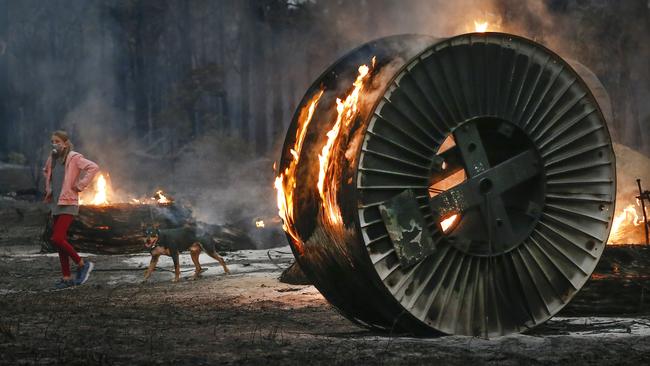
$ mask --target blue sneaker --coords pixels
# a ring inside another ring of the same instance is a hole
[[[60,279],[56,284],[55,282],[55,288],[60,290],[63,289],[69,288],[75,286],[75,281],[71,279],[69,280]]]
[[[92,271],[94,267],[94,263],[87,261],[86,261],[83,267],[80,268],[77,273],[77,277],[75,280],[75,284],[77,285],[81,285],[85,283],[88,279],[91,271]]]

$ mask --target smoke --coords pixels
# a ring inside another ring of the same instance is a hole
[[[609,123],[614,140],[649,155],[650,146],[647,142],[650,137],[650,105],[646,102],[650,97],[650,72],[647,61],[650,56],[650,46],[643,39],[642,35],[650,31],[650,24],[645,21],[644,15],[650,11],[650,4],[646,1],[608,2],[596,1],[536,1],[518,2],[502,0],[503,7],[508,9],[509,15],[506,31],[527,36],[545,45],[564,58],[575,60],[589,68],[600,80],[611,98],[613,118]]]
[[[500,31],[524,36],[544,45],[564,58],[586,66],[587,70],[572,61],[572,65],[586,81],[601,106],[614,141],[617,160],[617,215],[629,204],[634,204],[637,193],[636,178],[641,178],[647,185],[650,180],[650,166],[645,155],[650,154],[650,102],[650,71],[647,61],[650,57],[650,47],[642,36],[650,31],[645,15],[650,11],[650,4],[646,1],[614,2],[592,1],[525,1],[503,0],[479,1],[416,1],[402,1],[394,5],[382,3],[384,10],[375,10],[370,16],[375,21],[372,28],[364,28],[357,22],[334,23],[337,27],[335,34],[353,42],[365,41],[393,34],[406,33],[427,34],[442,38],[473,31],[474,21],[488,21],[490,31]]]
[[[617,164],[617,201],[615,214],[619,215],[628,205],[636,205],[635,197],[639,194],[636,179],[640,178],[647,186],[650,182],[650,165],[647,157],[650,153],[650,104],[644,101],[650,100],[650,71],[647,61],[650,57],[650,46],[641,37],[650,30],[647,22],[640,21],[650,10],[650,2],[644,1],[613,2],[591,1],[534,1],[516,2],[508,0],[500,0],[501,5],[508,20],[504,25],[505,31],[526,36],[544,44],[564,58],[574,60],[589,69],[585,71],[581,65],[572,64],[592,90],[606,118],[613,141]]]
[[[333,34],[344,39],[343,43],[352,45],[387,35],[405,33],[425,34],[445,38],[456,34],[474,31],[474,21],[488,21],[490,31],[502,31],[527,37],[546,46],[564,58],[578,61],[596,74],[612,98],[613,118],[609,126],[615,141],[631,147],[650,156],[650,104],[645,102],[650,98],[650,71],[647,61],[650,57],[650,47],[642,36],[650,31],[647,15],[650,10],[650,3],[644,0],[619,2],[611,2],[594,0],[580,1],[537,0],[533,1],[499,0],[477,1],[470,0],[456,1],[435,1],[409,0],[392,3],[379,1],[367,1],[369,14],[361,16],[354,14],[347,17],[359,17],[357,22],[332,22],[336,27]],[[372,23],[372,27],[363,26],[364,21]],[[344,15],[336,14],[331,17],[340,16],[347,20]]]
[[[114,189],[120,194],[147,195],[160,188],[191,204],[199,219],[211,223],[244,222],[253,226],[253,219],[275,217],[272,164],[278,159],[286,127],[302,94],[327,66],[356,46],[384,36],[411,33],[442,37],[473,31],[474,21],[488,21],[489,29],[523,35],[544,44],[562,56],[579,61],[593,71],[603,83],[612,100],[613,114],[611,129],[618,142],[650,155],[650,76],[647,62],[650,52],[641,35],[648,34],[648,24],[640,18],[649,11],[647,1],[612,2],[598,1],[432,0],[290,1],[291,12],[264,18],[264,8],[242,13],[239,0],[210,3],[189,2],[191,27],[182,29],[182,3],[108,1],[96,2],[12,3],[12,40],[1,48],[12,57],[12,92],[27,101],[36,100],[35,104],[21,104],[14,112],[15,125],[31,127],[34,133],[17,130],[17,140],[34,140],[25,144],[25,151],[34,151],[48,141],[47,131],[62,127],[70,132],[78,150],[110,173]],[[173,103],[194,98],[198,107],[215,105],[220,101],[205,95],[189,95],[180,85],[189,72],[209,64],[218,64],[222,75],[212,81],[228,92],[231,132],[218,132],[224,121],[207,113],[203,118],[205,129],[192,136],[184,130],[188,116]],[[238,37],[243,24],[256,26],[264,22],[272,23],[262,32],[249,32],[250,68],[250,96],[242,91],[240,58],[245,46]],[[135,115],[135,82],[149,91],[147,123],[153,125],[151,136],[140,136]],[[256,154],[248,138],[262,122],[268,129],[264,136],[273,136],[270,153]],[[138,37],[151,41],[141,56],[146,70],[131,66],[138,63],[132,48]],[[257,105],[258,95],[269,95],[279,90],[283,92],[281,101]],[[385,66],[375,82],[385,82],[402,62]],[[244,137],[244,98],[250,99],[250,132]],[[626,166],[627,176],[643,176],[650,169],[646,166]],[[257,46],[277,60],[260,67]],[[127,17],[142,5],[143,23]],[[222,11],[207,17],[200,13],[205,5]],[[130,73],[143,72],[139,80]],[[273,117],[277,106],[279,119]]]
[[[273,161],[257,157],[236,138],[212,132],[198,138],[187,151],[179,157],[174,173],[176,177],[173,186],[176,192],[176,197],[185,199],[192,203],[197,216],[200,220],[211,223],[235,223],[253,225],[255,219],[267,219],[275,217],[277,209],[268,204],[273,195]]]

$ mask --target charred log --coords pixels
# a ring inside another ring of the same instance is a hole
[[[217,225],[201,223],[197,223],[197,230],[208,234],[215,240],[217,249],[219,251],[227,251],[246,250],[257,249],[255,241],[242,229],[236,226],[230,225]]]
[[[177,205],[162,205],[158,206],[135,204],[112,204],[99,206],[80,206],[79,214],[69,229],[69,241],[78,251],[91,253],[112,254],[119,254],[142,252],[144,248],[143,243],[143,225],[156,224],[162,229],[181,227],[192,222],[192,215],[191,210]],[[44,251],[50,251],[54,250],[49,242],[51,223],[50,219],[43,240]]]
[[[608,245],[605,250],[592,276],[582,289],[559,315],[570,316],[618,315],[650,313],[650,246],[640,245]]]
[[[76,250],[87,253],[106,254],[123,254],[136,253],[145,251],[143,229],[143,225],[158,225],[161,230],[189,226],[193,226],[197,231],[211,235],[217,244],[217,249],[221,251],[229,251],[243,249],[255,249],[255,244],[246,233],[234,227],[204,224],[195,222],[190,209],[176,204],[166,205],[117,204],[98,206],[81,206],[78,216],[69,229],[69,240]],[[43,238],[42,251],[55,251],[49,241],[52,223],[50,219],[47,225]]]

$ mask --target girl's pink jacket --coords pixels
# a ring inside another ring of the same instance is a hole
[[[97,164],[89,160],[84,158],[82,154],[70,150],[65,163],[65,173],[61,191],[57,205],[79,205],[78,193],[84,190],[91,182],[99,169]],[[45,202],[51,202],[51,155],[47,161],[43,170],[45,177],[46,195]],[[79,175],[82,171],[86,173],[82,176]]]

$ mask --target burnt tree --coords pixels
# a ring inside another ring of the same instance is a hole
[[[8,22],[9,0],[0,0],[0,154],[8,152],[8,144],[10,133],[10,124],[8,119],[9,91],[8,64],[9,53],[8,34]]]

